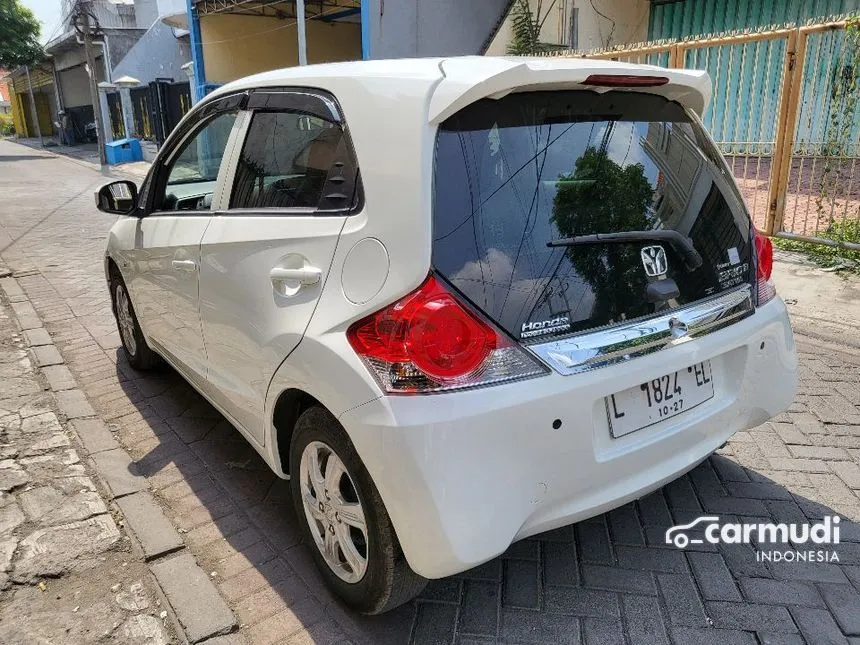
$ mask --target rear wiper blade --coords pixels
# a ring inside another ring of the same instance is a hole
[[[687,269],[692,272],[702,266],[703,260],[693,243],[691,238],[687,237],[675,230],[651,230],[649,231],[630,231],[611,233],[601,233],[554,240],[547,243],[547,247],[566,247],[584,245],[619,244],[654,241],[668,243],[683,257]]]

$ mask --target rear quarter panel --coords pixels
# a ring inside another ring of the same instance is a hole
[[[378,385],[348,343],[345,334],[350,324],[396,300],[418,287],[429,273],[431,254],[431,215],[432,161],[435,127],[428,124],[427,111],[432,89],[425,78],[408,79],[380,77],[357,83],[342,79],[328,79],[323,88],[333,93],[340,103],[358,160],[364,191],[364,202],[361,211],[348,218],[341,233],[323,293],[301,343],[280,366],[269,385],[266,403],[266,416],[269,434],[270,463],[277,464],[277,438],[272,419],[275,402],[285,389],[298,388],[314,396],[336,416],[381,395]],[[379,240],[388,256],[388,271],[379,290],[365,302],[355,303],[344,294],[343,275],[350,270],[346,260],[357,243],[368,238]]]

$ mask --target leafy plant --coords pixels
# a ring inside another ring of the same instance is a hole
[[[852,136],[856,120],[857,107],[860,100],[860,40],[860,18],[853,18],[847,25],[844,40],[844,58],[833,72],[832,86],[824,140],[821,150],[823,165],[819,182],[819,193],[816,199],[816,208],[819,224],[826,224],[829,229],[836,222],[837,200],[839,189],[845,182],[845,174],[853,164],[848,159],[856,154],[857,141]]]
[[[645,167],[641,164],[633,164],[623,167],[611,159],[606,150],[590,146],[576,162],[572,172],[560,175],[557,180],[559,187],[554,199],[552,220],[562,238],[602,231],[635,231],[649,228],[649,207],[653,202],[654,192],[645,174]],[[580,277],[589,284],[594,294],[599,294],[591,319],[619,320],[623,314],[630,314],[640,296],[647,289],[647,280],[639,261],[640,247],[632,245],[619,245],[571,247],[566,251],[568,259]],[[651,312],[647,307],[635,315],[645,315]]]
[[[857,152],[858,142],[854,133],[860,101],[860,16],[848,20],[843,43],[843,57],[832,73],[830,97],[823,142],[818,152],[822,163],[821,176],[817,179],[818,191],[815,201],[818,225],[824,227],[815,234],[819,237],[839,242],[860,243],[860,210],[855,210],[853,219],[847,219],[848,214],[847,208],[843,217],[839,217],[839,192],[849,182],[847,175],[851,174]],[[780,248],[804,253],[822,267],[848,267],[860,272],[860,252],[840,246],[830,246],[794,240],[775,238],[774,242]],[[846,200],[850,199],[850,195],[843,195]]]
[[[43,58],[43,50],[38,41],[40,29],[39,24],[32,12],[17,0],[0,0],[0,68],[12,69],[25,65],[32,65]]]
[[[14,124],[11,115],[7,114],[0,114],[0,136],[12,136],[15,132]]]
[[[860,274],[860,251],[853,250],[842,247],[825,246],[820,244],[779,238],[773,238],[774,245],[785,250],[804,253],[820,266],[827,268],[842,267]],[[838,221],[832,222],[820,236],[834,241],[860,244],[860,219]]]
[[[532,10],[529,0],[516,0],[511,10],[512,30],[512,38],[507,50],[508,54],[519,55],[528,55],[547,51],[553,47],[540,41],[540,32],[550,13],[555,4],[556,0],[552,0],[546,10],[542,12],[543,0],[537,0],[535,10]]]

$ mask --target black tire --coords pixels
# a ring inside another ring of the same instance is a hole
[[[134,368],[140,370],[149,370],[158,366],[161,362],[160,358],[147,344],[137,319],[131,299],[122,277],[115,270],[111,274],[110,287],[112,306],[124,352],[130,365]],[[128,343],[123,331],[122,315],[119,310],[121,297],[120,292],[125,294],[127,301],[134,343]]]
[[[306,542],[327,586],[349,608],[366,615],[381,614],[409,601],[423,590],[428,581],[411,570],[403,554],[393,526],[375,485],[343,428],[329,412],[320,406],[313,406],[302,413],[297,421],[291,441],[290,456],[291,490],[298,518]],[[304,509],[301,490],[300,463],[305,448],[312,442],[321,442],[333,451],[343,464],[353,484],[364,513],[367,530],[367,567],[362,578],[353,584],[341,579],[327,563],[313,537],[311,526]]]

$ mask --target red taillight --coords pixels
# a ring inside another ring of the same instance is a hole
[[[419,392],[470,386],[543,372],[542,368],[496,329],[457,301],[441,282],[431,275],[416,291],[387,307],[353,324],[347,331],[347,337],[352,347],[365,361],[388,392]]]
[[[757,302],[759,306],[764,304],[774,298],[776,294],[776,290],[771,280],[773,265],[773,245],[771,239],[755,231],[754,235],[757,263],[757,285],[758,297]]]
[[[669,83],[669,78],[656,76],[618,75],[590,75],[581,85],[607,87],[655,87],[665,85]]]
[[[458,378],[475,370],[501,341],[494,330],[468,313],[448,293],[441,293],[427,299],[418,307],[409,323],[405,343],[408,354],[417,367],[429,375],[442,379]]]
[[[755,237],[756,255],[758,260],[757,273],[758,278],[766,281],[771,279],[773,264],[773,245],[771,239],[756,232]]]

